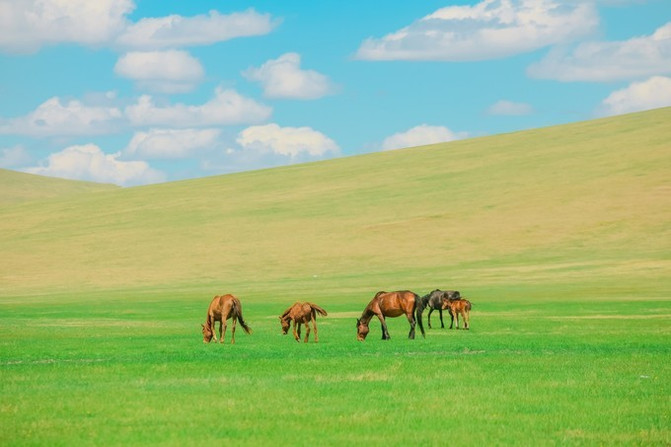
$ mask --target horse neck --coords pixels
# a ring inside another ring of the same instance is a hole
[[[368,325],[370,321],[374,315],[374,313],[368,306],[363,312],[360,318],[360,323],[367,325]]]

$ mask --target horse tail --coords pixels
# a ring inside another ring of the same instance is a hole
[[[236,298],[233,301],[233,307],[238,321],[241,325],[243,329],[247,334],[251,334],[252,332],[251,328],[250,328],[244,320],[242,313],[242,310],[240,301]]]
[[[422,317],[422,313],[424,309],[425,305],[424,299],[415,293],[415,318],[420,328],[423,337],[425,338],[425,331],[423,326]]]
[[[317,305],[312,303],[308,303],[312,309],[312,310],[317,312],[321,315],[323,316],[327,316],[327,312],[323,309]]]

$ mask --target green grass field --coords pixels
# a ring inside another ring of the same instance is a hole
[[[669,445],[671,441],[671,294],[671,185],[669,179],[671,148],[671,108],[537,130],[262,171],[126,189],[59,181],[50,189],[48,179],[0,171],[0,421],[0,445],[192,445],[210,441],[238,445],[341,445],[348,442],[370,445]],[[473,302],[470,331],[440,330],[436,312],[425,339],[408,340],[406,319],[388,319],[391,341],[382,341],[377,322],[365,343],[355,342],[355,319],[378,290],[410,289],[422,295],[437,287],[458,289]],[[236,345],[203,345],[200,329],[211,296],[227,292],[238,295],[253,335],[237,330]],[[300,344],[281,334],[277,316],[296,300],[311,300],[325,308],[330,316],[318,319],[320,343]]]

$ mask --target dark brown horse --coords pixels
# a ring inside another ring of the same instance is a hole
[[[445,291],[437,289],[422,297],[421,298],[418,304],[417,315],[417,319],[421,320],[423,311],[427,307],[429,308],[429,312],[427,316],[428,324],[428,329],[432,328],[430,320],[431,313],[435,310],[439,311],[440,320],[441,324],[441,328],[444,328],[443,315],[443,299],[460,299],[460,291],[450,290]]]
[[[452,329],[455,318],[456,320],[456,328],[459,329],[459,315],[461,315],[464,322],[464,329],[467,330],[470,328],[470,312],[472,305],[470,301],[464,298],[460,298],[458,299],[445,299],[443,302],[443,309],[448,309],[452,318],[452,322],[449,329]]]
[[[385,319],[387,317],[398,317],[402,315],[406,315],[411,327],[409,334],[410,339],[415,339],[415,326],[416,324],[415,313],[419,299],[419,296],[412,292],[407,291],[384,292],[382,291],[377,293],[364,310],[360,319],[357,319],[357,340],[364,341],[369,331],[369,324],[373,316],[377,316],[381,323],[382,331],[382,339],[386,340],[390,339]],[[425,336],[425,332],[420,318],[419,324],[422,335]]]
[[[318,333],[316,321],[317,312],[323,316],[327,316],[327,312],[316,304],[305,302],[297,302],[290,307],[279,317],[281,324],[283,334],[286,336],[293,320],[293,334],[296,341],[300,343],[301,331],[301,324],[305,324],[306,332],[304,343],[308,342],[310,331],[309,323],[312,322],[314,333],[314,340],[318,343]]]
[[[236,321],[240,323],[242,327],[247,334],[251,334],[251,330],[244,320],[242,314],[241,304],[238,298],[229,294],[221,296],[215,296],[209,306],[207,313],[206,322],[202,325],[203,343],[209,343],[213,337],[216,344],[217,338],[215,332],[215,323],[219,321],[219,342],[223,344],[227,326],[226,322],[229,318],[233,320],[231,344],[235,344],[235,339]]]

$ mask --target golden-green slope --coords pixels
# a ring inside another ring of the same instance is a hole
[[[114,185],[80,181],[76,181],[30,174],[4,169],[0,169],[0,206],[29,200],[46,199],[71,195],[76,194],[110,190],[119,188]]]
[[[671,108],[522,132],[258,171],[4,206],[0,226],[0,292],[36,291],[52,287],[68,289],[144,286],[188,287],[205,284],[249,283],[330,278],[336,282],[381,279],[370,288],[422,283],[430,284],[547,281],[615,281],[621,278],[642,283],[668,277],[671,234],[671,185],[669,181],[671,152]]]

